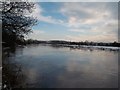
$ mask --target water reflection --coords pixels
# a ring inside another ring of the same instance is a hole
[[[110,51],[96,50],[83,48],[79,49],[75,49],[67,47],[63,47],[57,46],[59,47],[54,46],[50,46],[46,45],[46,46],[40,45],[38,45],[34,46],[27,46],[23,48],[17,48],[15,54],[16,55],[13,55],[8,58],[10,62],[10,63],[14,63],[18,66],[19,65],[21,65],[22,68],[21,68],[24,79],[19,80],[25,84],[18,83],[21,85],[16,85],[17,87],[22,86],[32,88],[30,87],[39,88],[63,88],[61,87],[68,88],[87,88],[85,87],[92,88],[117,88],[118,86],[118,52]],[[12,67],[13,65],[9,66]],[[15,80],[17,79],[15,78],[14,78]]]
[[[3,48],[2,54],[3,52],[2,56],[2,60],[3,58],[2,63],[2,68],[3,66],[2,71],[2,89],[5,90],[11,90],[13,88],[19,88],[24,86],[23,83],[24,85],[23,81],[24,83],[25,77],[23,75],[22,70],[22,66],[21,65],[16,63],[15,61],[14,63],[15,59],[15,50],[17,49],[13,48],[10,48],[6,47],[8,48]]]

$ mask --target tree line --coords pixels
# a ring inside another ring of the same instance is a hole
[[[89,45],[94,46],[107,46],[120,47],[120,43],[119,43],[115,41],[110,43],[100,42],[84,41],[78,42],[67,41],[57,40],[44,41],[38,40],[27,39],[29,40],[26,40],[26,44],[55,44],[53,45],[57,44],[66,45],[64,44],[71,45],[84,45],[91,46]]]

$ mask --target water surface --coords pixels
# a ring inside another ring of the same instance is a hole
[[[10,63],[21,66],[21,72],[23,76],[20,80],[21,80],[20,85],[19,84],[15,87],[24,87],[33,88],[31,87],[38,88],[117,88],[118,86],[118,52],[113,51],[99,50],[90,50],[83,48],[85,49],[72,49],[68,47],[55,47],[47,45],[31,45],[21,48],[17,48],[15,54],[11,54],[9,58],[8,59]]]

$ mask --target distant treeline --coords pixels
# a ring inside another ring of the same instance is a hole
[[[99,42],[94,42],[90,41],[92,42],[86,41],[82,42],[84,41],[78,42],[64,41],[58,40],[44,41],[35,40],[29,39],[30,40],[26,40],[26,44],[55,44],[53,45],[57,44],[61,44],[65,45],[63,44],[72,45],[87,45],[91,46],[89,45],[94,46],[107,46],[120,47],[120,43],[119,43],[115,41],[111,43]]]

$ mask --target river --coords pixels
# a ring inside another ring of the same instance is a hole
[[[15,52],[11,54],[6,58],[5,63],[9,64],[9,70],[10,74],[12,73],[11,77],[8,78],[12,80],[8,80],[13,84],[10,86],[17,88],[21,87],[28,88],[117,88],[118,86],[118,51],[100,50],[95,49],[93,50],[85,48],[77,49],[73,49],[69,47],[63,47],[47,45],[28,45],[28,46],[16,48]],[[19,67],[21,67],[17,70],[20,72],[13,72]],[[12,78],[12,74],[15,77],[17,78]],[[5,68],[3,72],[7,72]]]

